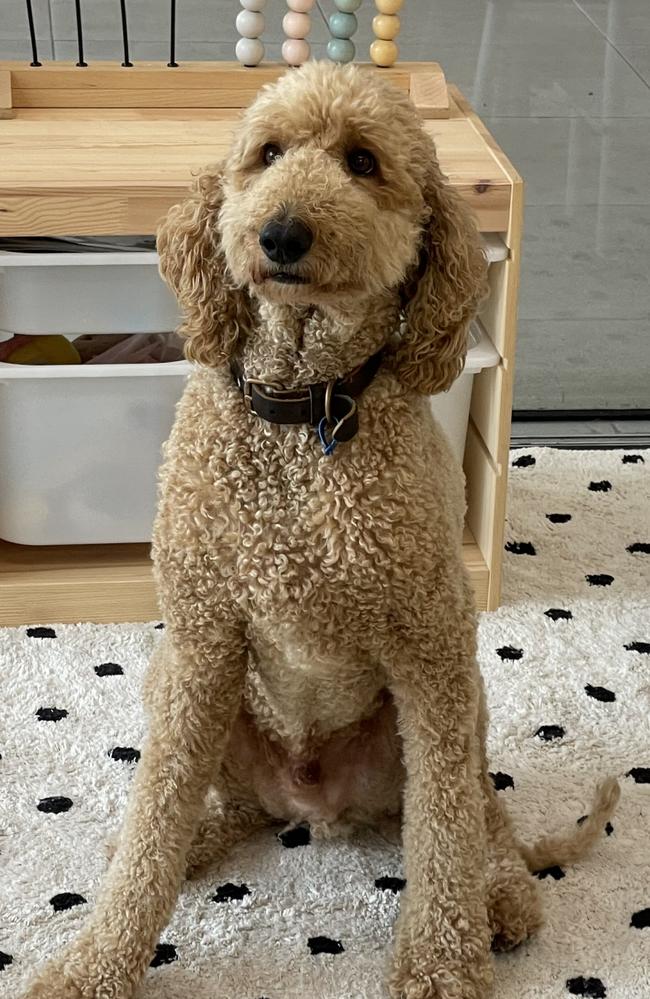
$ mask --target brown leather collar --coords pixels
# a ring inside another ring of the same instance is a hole
[[[242,394],[248,410],[266,421],[278,424],[308,424],[318,427],[320,437],[325,453],[330,455],[337,443],[351,440],[358,431],[358,413],[355,400],[371,383],[379,368],[383,354],[381,350],[343,378],[325,382],[313,383],[300,388],[286,389],[276,383],[266,381],[262,379],[247,379],[238,360],[233,359],[230,366],[233,377]]]

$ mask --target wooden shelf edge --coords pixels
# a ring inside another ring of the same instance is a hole
[[[0,63],[0,83],[9,96],[0,106],[8,108],[71,107],[98,107],[243,108],[252,102],[260,87],[291,70],[285,63],[266,63],[246,68],[235,62],[183,62],[172,70],[164,62],[138,63],[127,68],[116,62],[94,62],[82,69],[72,62],[47,62],[37,67],[13,61]],[[444,118],[449,116],[449,94],[443,70],[437,62],[403,62],[387,68],[376,67],[371,63],[361,64],[373,71],[382,73],[396,85],[407,90],[424,118]]]

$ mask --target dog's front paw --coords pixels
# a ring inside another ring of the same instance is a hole
[[[132,999],[133,989],[125,981],[118,961],[112,962],[108,955],[100,953],[94,946],[91,940],[87,941],[80,939],[61,955],[46,963],[31,982],[21,999]]]
[[[493,969],[489,956],[470,967],[463,967],[435,952],[435,944],[429,948],[417,946],[396,955],[388,982],[391,999],[488,999],[492,995]]]

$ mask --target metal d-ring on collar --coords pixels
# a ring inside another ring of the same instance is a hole
[[[246,378],[242,367],[238,360],[231,361],[232,375],[241,392],[248,411],[269,422],[281,424],[309,424],[317,428],[324,453],[330,455],[338,444],[352,439],[358,431],[358,408],[355,400],[373,380],[380,366],[382,355],[380,351],[342,378],[289,389],[267,379]]]
[[[348,419],[355,416],[357,412],[356,401],[347,395],[341,395],[337,398],[349,404],[349,411],[335,423],[328,442],[327,437],[327,430],[333,424],[332,407],[332,397],[335,381],[327,382],[325,397],[325,413],[318,425],[318,432],[324,454],[329,456],[341,441],[337,436]]]

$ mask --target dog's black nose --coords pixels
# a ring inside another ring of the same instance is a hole
[[[282,220],[272,220],[266,223],[260,233],[259,242],[267,258],[276,264],[291,264],[296,262],[306,254],[313,242],[313,235],[308,226],[295,217]]]

